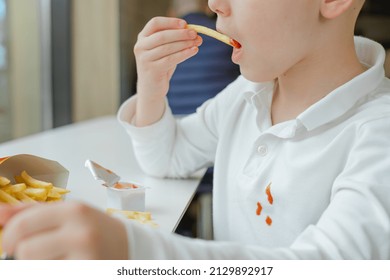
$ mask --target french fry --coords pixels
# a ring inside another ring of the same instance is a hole
[[[10,184],[10,180],[8,178],[1,176],[0,177],[0,188],[1,186],[5,186],[9,184]]]
[[[36,179],[32,177],[25,171],[24,170],[21,174],[21,176],[24,182],[28,185],[34,188],[43,188],[50,189],[53,187],[52,183],[47,182],[39,180]]]
[[[47,198],[59,198],[59,199],[61,198],[61,194],[57,191],[53,189],[51,189],[48,191]]]
[[[224,34],[218,32],[218,31],[199,25],[192,24],[188,24],[187,27],[187,28],[192,29],[199,33],[209,36],[218,40],[235,48],[239,48],[242,46],[237,41]]]
[[[21,202],[6,192],[0,189],[0,201],[11,204],[18,204]]]
[[[58,198],[48,197],[47,198],[45,202],[55,202],[63,200],[62,199],[62,197]]]
[[[37,201],[30,197],[26,194],[23,192],[17,192],[19,193],[15,193],[14,196],[20,201],[26,203],[37,203]]]
[[[21,192],[25,190],[27,188],[25,184],[23,183],[19,183],[17,184],[13,184],[15,185],[10,184],[4,187],[1,187],[1,191],[2,190],[10,194]]]
[[[40,201],[44,201],[47,199],[48,195],[48,190],[44,188],[36,188],[32,187],[30,188],[26,188],[26,190],[24,190],[24,193],[28,196],[35,200]]]
[[[70,191],[63,188],[55,187],[52,183],[39,180],[31,176],[25,171],[24,171],[19,175],[14,176],[15,182],[17,183],[13,184],[7,177],[0,176],[0,182],[2,182],[0,185],[0,202],[10,203],[14,204],[22,202],[28,202],[30,203],[39,201],[40,202],[51,202],[58,201],[62,200],[63,196],[64,195],[70,192]]]
[[[66,189],[53,186],[53,190],[54,190],[60,194],[61,195],[62,195],[66,194],[70,192],[71,191]]]
[[[16,183],[25,183],[22,177],[20,176],[22,175],[15,175],[14,178]]]
[[[107,208],[106,211],[109,215],[114,215],[118,214],[128,219],[133,220],[134,220],[143,224],[148,224],[154,227],[157,227],[158,225],[152,221],[152,217],[150,212],[131,211],[125,210],[120,210],[111,208]]]

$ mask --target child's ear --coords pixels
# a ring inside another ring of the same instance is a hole
[[[351,7],[355,0],[322,0],[321,3],[321,14],[324,18],[329,19],[333,19],[337,17],[342,14]]]

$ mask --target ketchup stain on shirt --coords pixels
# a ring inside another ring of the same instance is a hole
[[[265,193],[267,197],[268,203],[271,205],[273,205],[274,200],[273,196],[271,192],[271,184],[273,183],[269,183],[267,187],[266,188]],[[256,215],[260,217],[263,209],[263,207],[260,202],[257,202]],[[271,217],[269,216],[267,216],[265,220],[266,224],[269,226],[271,226],[273,221]]]
[[[259,216],[261,215],[262,207],[261,203],[259,202],[257,202],[257,206],[256,215]]]
[[[271,183],[267,186],[266,190],[266,194],[268,199],[268,201],[272,206],[273,202],[273,197],[271,193]]]
[[[267,220],[265,220],[268,226],[271,226],[272,224],[272,220],[268,215],[266,219]]]

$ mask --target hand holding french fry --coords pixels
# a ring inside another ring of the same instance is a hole
[[[187,27],[187,28],[195,30],[197,32],[211,37],[222,42],[235,48],[241,48],[241,44],[235,40],[226,35],[219,32],[203,26],[199,25],[192,24],[188,24]]]
[[[201,43],[201,38],[197,36],[197,33],[192,30],[186,28],[187,24],[184,20],[175,18],[156,17],[149,21],[139,35],[138,40],[134,48],[137,64],[137,70],[139,78],[139,86],[143,93],[147,94],[160,95],[160,97],[164,97],[168,89],[170,79],[176,67],[176,65],[196,54],[198,47]]]
[[[168,91],[170,80],[178,64],[197,54],[198,48],[202,42],[201,37],[197,35],[196,31],[186,28],[187,24],[184,20],[175,18],[157,17],[149,21],[139,35],[134,50],[136,60],[138,77],[137,90],[137,107],[136,126],[143,126],[148,125],[161,118],[165,108],[165,97]]]

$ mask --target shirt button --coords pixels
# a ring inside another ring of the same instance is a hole
[[[257,151],[260,156],[266,156],[268,152],[268,148],[267,145],[260,145],[259,147],[258,145]]]

